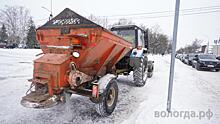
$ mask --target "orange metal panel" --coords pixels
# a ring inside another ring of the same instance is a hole
[[[61,64],[69,59],[70,59],[71,56],[66,54],[57,54],[50,53],[46,54],[39,58],[34,61],[38,63],[42,63],[57,64]]]
[[[42,78],[47,79],[49,74],[49,81],[48,86],[50,95],[57,93],[54,91],[58,91],[64,87],[69,86],[67,78],[67,73],[70,68],[70,63],[73,62],[75,63],[78,70],[88,75],[93,76],[104,76],[109,70],[106,69],[111,69],[125,54],[131,50],[132,46],[130,43],[121,38],[102,28],[80,28],[74,29],[76,28],[70,29],[70,34],[60,34],[60,28],[55,28],[51,29],[37,29],[37,39],[39,42],[44,54],[43,56],[35,60],[34,69],[34,78]],[[75,58],[71,55],[74,50],[80,53],[80,58]],[[75,43],[80,43],[81,47],[74,47]],[[40,76],[39,73],[43,73]]]

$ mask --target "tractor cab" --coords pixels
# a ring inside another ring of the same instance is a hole
[[[116,26],[111,28],[111,31],[118,36],[124,39],[132,44],[132,50],[121,59],[115,66],[118,73],[129,74],[132,70],[133,72],[134,82],[136,82],[135,85],[138,86],[144,86],[146,81],[147,77],[152,77],[153,71],[153,61],[148,61],[147,53],[149,45],[148,44],[148,30],[146,30],[146,31],[135,25],[126,25],[122,26]]]
[[[115,34],[121,37],[131,43],[132,43],[132,47],[135,48],[141,49],[142,48],[146,48],[144,49],[148,48],[148,30],[145,31],[139,27],[135,25],[124,25],[122,26],[116,26],[111,28],[111,31]]]

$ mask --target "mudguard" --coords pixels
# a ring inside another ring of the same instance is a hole
[[[116,78],[116,76],[112,74],[108,74],[99,79],[98,83],[99,85],[99,93],[102,94],[106,88],[108,84],[112,79]]]

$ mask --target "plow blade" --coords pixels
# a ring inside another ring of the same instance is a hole
[[[33,92],[30,93],[26,95],[27,96],[22,97],[21,104],[22,106],[30,108],[47,108],[52,107],[58,104],[58,98],[55,96],[49,96],[49,94]]]

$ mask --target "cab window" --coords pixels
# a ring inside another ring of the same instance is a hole
[[[138,46],[144,46],[144,34],[139,28],[138,31]]]

